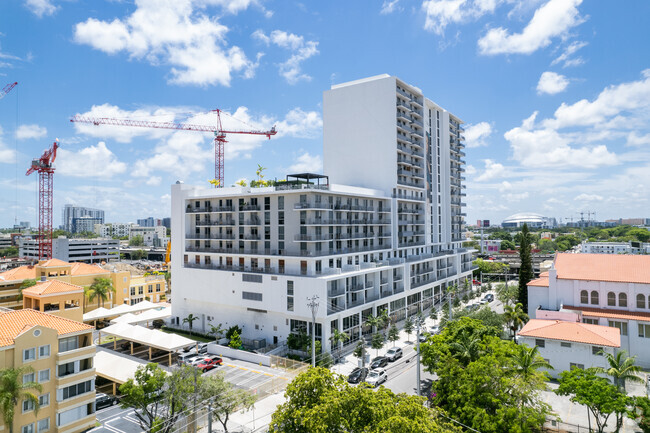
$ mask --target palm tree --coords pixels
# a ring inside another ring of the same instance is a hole
[[[474,361],[481,355],[481,351],[480,347],[481,339],[477,335],[466,331],[459,334],[456,341],[455,341],[449,345],[452,351],[452,355],[457,359],[465,366]]]
[[[34,413],[37,414],[40,407],[37,395],[30,390],[42,391],[42,386],[34,382],[27,382],[23,383],[23,376],[34,371],[30,366],[24,366],[23,367],[11,368],[0,370],[0,410],[2,413],[4,424],[9,427],[9,433],[13,433],[13,424],[15,412],[18,405],[23,399],[32,402],[34,409]]]
[[[531,347],[525,345],[517,346],[517,350],[512,359],[514,363],[517,374],[526,382],[533,374],[533,373],[541,368],[552,370],[553,368],[550,364],[539,355],[537,346]]]
[[[183,319],[183,323],[188,323],[190,335],[192,334],[193,322],[199,319],[199,317],[192,314],[190,314],[185,318]]]
[[[90,287],[90,292],[89,301],[92,302],[97,298],[97,307],[100,308],[100,300],[103,307],[105,300],[109,299],[111,293],[115,293],[116,291],[112,284],[112,281],[108,278],[96,278],[94,282]]]
[[[340,355],[341,351],[340,343],[344,343],[346,341],[350,338],[348,334],[344,332],[340,332],[339,330],[335,328],[332,333],[330,337],[332,344],[336,346],[337,352],[337,363],[340,359]]]
[[[20,285],[19,290],[18,301],[21,301],[23,298],[23,289],[31,287],[37,284],[37,281],[34,279],[25,279],[27,280],[23,280],[22,284]]]
[[[504,317],[509,326],[512,332],[513,340],[516,333],[524,324],[528,322],[529,316],[523,311],[523,307],[521,303],[518,303],[514,306],[508,305],[504,305]]]
[[[639,366],[635,364],[635,357],[628,357],[626,351],[622,351],[612,354],[600,351],[606,358],[609,368],[596,367],[596,368],[599,373],[605,373],[610,376],[621,393],[626,393],[625,385],[627,380],[628,381],[639,383],[644,383],[644,379],[636,374],[642,370]]]
[[[210,332],[215,335],[215,340],[219,341],[220,336],[222,336],[224,332],[224,328],[223,330],[222,325],[221,323],[215,326],[211,324],[209,324],[210,328]]]
[[[91,290],[89,286],[84,286],[83,291],[83,311],[85,314],[86,310],[86,302],[89,297],[91,293]]]

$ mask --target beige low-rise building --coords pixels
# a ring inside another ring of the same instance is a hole
[[[95,426],[95,372],[93,360],[96,352],[92,337],[93,327],[70,319],[27,308],[20,310],[11,310],[3,309],[0,313],[0,369],[28,367],[22,379],[25,382],[38,382],[42,387],[42,391],[33,391],[38,395],[40,407],[37,414],[33,405],[29,400],[21,400],[16,408],[13,423],[13,431],[17,433],[79,433]],[[0,430],[8,431],[8,428],[0,416]]]

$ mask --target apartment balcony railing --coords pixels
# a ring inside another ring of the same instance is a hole
[[[300,210],[309,209],[318,209],[329,210],[333,209],[333,204],[322,202],[301,202],[294,204],[294,209]]]
[[[391,248],[390,244],[382,245],[377,245],[364,247],[352,248],[330,249],[323,250],[319,251],[301,250],[300,252],[300,256],[307,257],[319,257],[333,255],[347,254],[364,252],[373,251],[379,251],[389,249]]]
[[[240,225],[245,225],[250,226],[250,225],[254,226],[258,225],[262,225],[262,221],[259,219],[247,219],[249,220],[245,220],[242,224],[241,222]]]
[[[260,211],[260,205],[244,205],[239,207],[239,210],[242,211],[246,212],[247,211]]]
[[[424,184],[420,182],[411,181],[402,179],[398,179],[397,183],[400,185],[415,187],[419,188],[423,188],[424,186]]]
[[[379,219],[332,219],[323,218],[317,219],[305,220],[305,225],[386,225],[390,224],[390,220],[381,218]]]
[[[317,235],[299,234],[294,236],[294,240],[297,241],[327,241],[335,239],[333,234],[323,234]]]
[[[186,236],[186,240],[234,240],[236,235],[232,234],[191,234]]]
[[[426,200],[422,197],[418,197],[410,195],[405,194],[393,193],[391,196],[398,199],[405,200],[424,201]]]
[[[230,206],[223,206],[219,207],[208,207],[190,208],[186,208],[186,213],[207,213],[228,212],[232,212],[233,210],[234,209]]]
[[[374,287],[374,281],[373,281],[370,280],[365,282],[365,287],[366,289]]]

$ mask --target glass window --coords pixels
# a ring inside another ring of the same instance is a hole
[[[31,348],[29,349],[24,349],[23,352],[23,362],[27,362],[35,360],[35,352],[36,354],[35,348]]]
[[[287,282],[287,295],[292,296],[294,295],[294,282],[290,280],[288,281]]]
[[[39,397],[39,404],[41,407],[49,405],[50,399],[50,394],[48,393],[40,396]]]
[[[599,303],[599,295],[598,291],[592,291],[591,294],[591,304],[594,305],[598,305]]]
[[[287,299],[287,311],[294,311],[294,297],[290,296],[288,296]]]
[[[543,348],[545,347],[545,340],[541,339],[536,339],[535,341],[535,345],[538,347]]]
[[[582,364],[574,363],[570,363],[570,368],[571,370],[575,368],[582,369],[584,370],[584,365]]]
[[[23,374],[23,384],[26,384],[31,382],[35,382],[35,374],[33,373]]]
[[[23,400],[22,409],[22,411],[23,413],[34,410],[34,403],[30,400]]]
[[[34,433],[34,423],[30,423],[30,424],[23,426],[21,430],[21,433]]]
[[[75,337],[71,337],[65,338],[59,340],[59,353],[77,349],[79,347],[78,343],[78,339],[75,335]]]
[[[607,326],[618,328],[620,331],[622,336],[627,336],[628,334],[628,324],[627,322],[613,321],[609,321]]]
[[[650,338],[650,324],[639,324],[638,327],[638,336],[642,338]]]
[[[642,309],[646,308],[645,305],[645,296],[642,294],[637,294],[636,301],[637,299],[637,308]]]
[[[584,304],[588,304],[588,293],[586,290],[582,290],[580,294],[581,303]]]
[[[602,356],[603,354],[603,347],[596,346],[592,346],[592,353],[593,355]]]
[[[619,293],[619,307],[627,307],[627,295],[624,293]]]
[[[607,296],[608,307],[609,306],[616,306],[616,297],[615,293],[611,292],[609,292]]]
[[[284,208],[284,198],[283,196],[279,196],[278,199],[278,208],[279,210],[283,210]]]
[[[561,347],[570,348],[572,347],[572,344],[568,342],[561,342]]]
[[[46,382],[50,380],[50,369],[45,369],[47,370],[43,370],[39,371],[39,383]]]
[[[43,358],[51,356],[50,355],[50,345],[48,344],[49,345],[44,345],[39,347],[39,358]]]
[[[48,431],[50,427],[50,418],[44,418],[46,419],[39,420],[38,423],[38,433]]]

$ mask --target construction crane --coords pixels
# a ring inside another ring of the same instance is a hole
[[[34,172],[39,172],[39,232],[38,236],[39,242],[39,260],[52,258],[52,232],[53,210],[53,176],[55,168],[52,166],[55,160],[58,147],[57,141],[55,141],[50,149],[46,149],[41,157],[32,161],[31,167],[27,170],[26,175],[28,176]]]
[[[221,116],[221,110],[217,109],[210,112],[216,112],[217,116],[216,126],[201,125],[173,122],[160,122],[113,118],[97,118],[86,116],[76,115],[69,120],[72,122],[83,123],[87,123],[95,125],[108,125],[150,128],[184,130],[187,131],[210,132],[214,133],[215,169],[215,182],[212,182],[215,187],[224,187],[224,145],[227,141],[226,134],[238,134],[261,135],[265,136],[269,139],[277,133],[274,125],[269,131],[243,130],[224,130],[222,127]]]
[[[4,98],[18,83],[16,82],[8,84],[0,91],[0,99]]]

